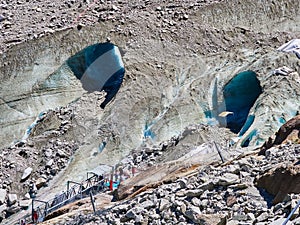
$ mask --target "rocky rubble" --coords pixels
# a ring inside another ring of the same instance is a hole
[[[1,13],[0,18],[0,28],[3,39],[0,43],[0,52],[7,50],[8,47],[32,39],[36,39],[48,34],[51,34],[58,30],[66,29],[71,27],[75,27],[79,30],[84,26],[107,21],[117,22],[124,25],[139,10],[145,10],[146,8],[156,15],[158,21],[157,26],[161,26],[163,30],[173,27],[177,21],[189,19],[189,11],[217,1],[156,1],[139,1],[135,0],[130,2],[113,0],[105,1],[68,0],[62,1],[40,1],[34,2],[15,0],[10,1],[2,0],[0,4]],[[116,32],[131,35],[133,34],[130,29],[124,30],[124,28],[116,27]],[[172,31],[176,32],[175,27]]]
[[[28,192],[31,185],[34,185],[36,191],[47,184],[57,173],[67,166],[69,160],[78,147],[74,140],[68,140],[62,139],[65,132],[71,128],[72,109],[58,108],[57,109],[46,112],[44,117],[43,117],[30,129],[29,138],[17,142],[10,147],[1,150],[0,159],[1,157],[0,174],[0,198],[1,220],[17,212],[22,209],[27,209],[31,202]]]
[[[132,199],[125,200],[106,210],[100,211],[96,214],[81,215],[65,218],[64,222],[59,224],[169,224],[228,224],[232,225],[237,224],[281,224],[293,208],[300,198],[300,196],[291,192],[286,193],[285,197],[279,203],[272,204],[274,196],[267,192],[272,186],[264,186],[265,189],[256,186],[258,180],[272,169],[276,168],[282,163],[282,159],[285,158],[285,164],[297,166],[299,161],[298,153],[300,149],[299,145],[290,145],[286,144],[278,148],[266,152],[266,156],[258,156],[257,153],[253,153],[248,156],[217,166],[210,165],[199,167],[197,171],[197,175],[186,177],[181,177],[174,182],[163,184],[153,189],[149,189],[139,194]],[[296,212],[292,221],[287,224],[300,224],[299,212]],[[290,183],[284,183],[283,179],[275,175],[274,179],[278,181],[281,185],[286,185],[283,190],[287,189]]]

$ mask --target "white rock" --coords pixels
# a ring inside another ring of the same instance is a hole
[[[20,200],[19,202],[19,206],[22,208],[28,208],[31,203],[31,200],[27,200],[29,199],[25,200]]]
[[[234,184],[239,183],[240,179],[239,181],[239,176],[235,174],[230,173],[226,173],[222,175],[223,176],[219,178],[218,184],[221,185],[226,186]]]
[[[7,209],[7,205],[5,204],[4,204],[0,206],[0,214]]]
[[[159,210],[162,211],[163,211],[169,207],[170,203],[169,201],[165,199],[161,199],[159,203]]]
[[[286,219],[287,218],[280,218],[270,223],[269,225],[282,225]],[[288,221],[287,225],[291,225],[293,223],[289,221]]]
[[[12,205],[16,203],[18,199],[17,194],[8,194],[8,201],[9,205]]]
[[[152,202],[153,201],[147,200],[143,202],[142,201],[141,205],[144,209],[148,209],[154,206],[154,203]]]
[[[0,204],[2,204],[6,201],[5,200],[7,193],[6,189],[0,189]]]
[[[33,169],[30,167],[29,167],[25,169],[22,176],[21,180],[23,180],[27,179],[30,175]]]

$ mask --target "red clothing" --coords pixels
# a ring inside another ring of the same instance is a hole
[[[36,210],[35,212],[34,210],[33,217],[34,222],[37,222],[38,218],[38,214]]]

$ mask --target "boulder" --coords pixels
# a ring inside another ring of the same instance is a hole
[[[263,188],[269,193],[275,196],[274,201],[273,199],[273,204],[276,204],[284,200],[285,197],[290,193],[300,193],[300,165],[292,165],[288,166],[282,165],[280,165],[273,169],[272,169],[264,174],[258,178],[256,183],[258,187]]]

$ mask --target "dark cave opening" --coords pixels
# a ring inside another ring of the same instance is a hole
[[[117,46],[116,46],[111,43],[107,42],[108,43],[100,43],[89,46],[80,51],[71,57],[67,60],[67,64],[71,69],[74,74],[81,82],[84,89],[89,92],[99,91],[103,91],[103,90],[107,93],[104,101],[100,107],[103,108],[110,102],[117,93],[122,83],[125,71],[120,52]]]
[[[226,125],[232,132],[237,133],[241,130],[247,120],[249,111],[259,96],[262,92],[262,88],[258,79],[255,72],[251,71],[245,71],[238,74],[229,81],[224,87],[223,91],[223,95],[225,103],[226,111],[233,112],[233,114],[228,115],[226,118]]]

